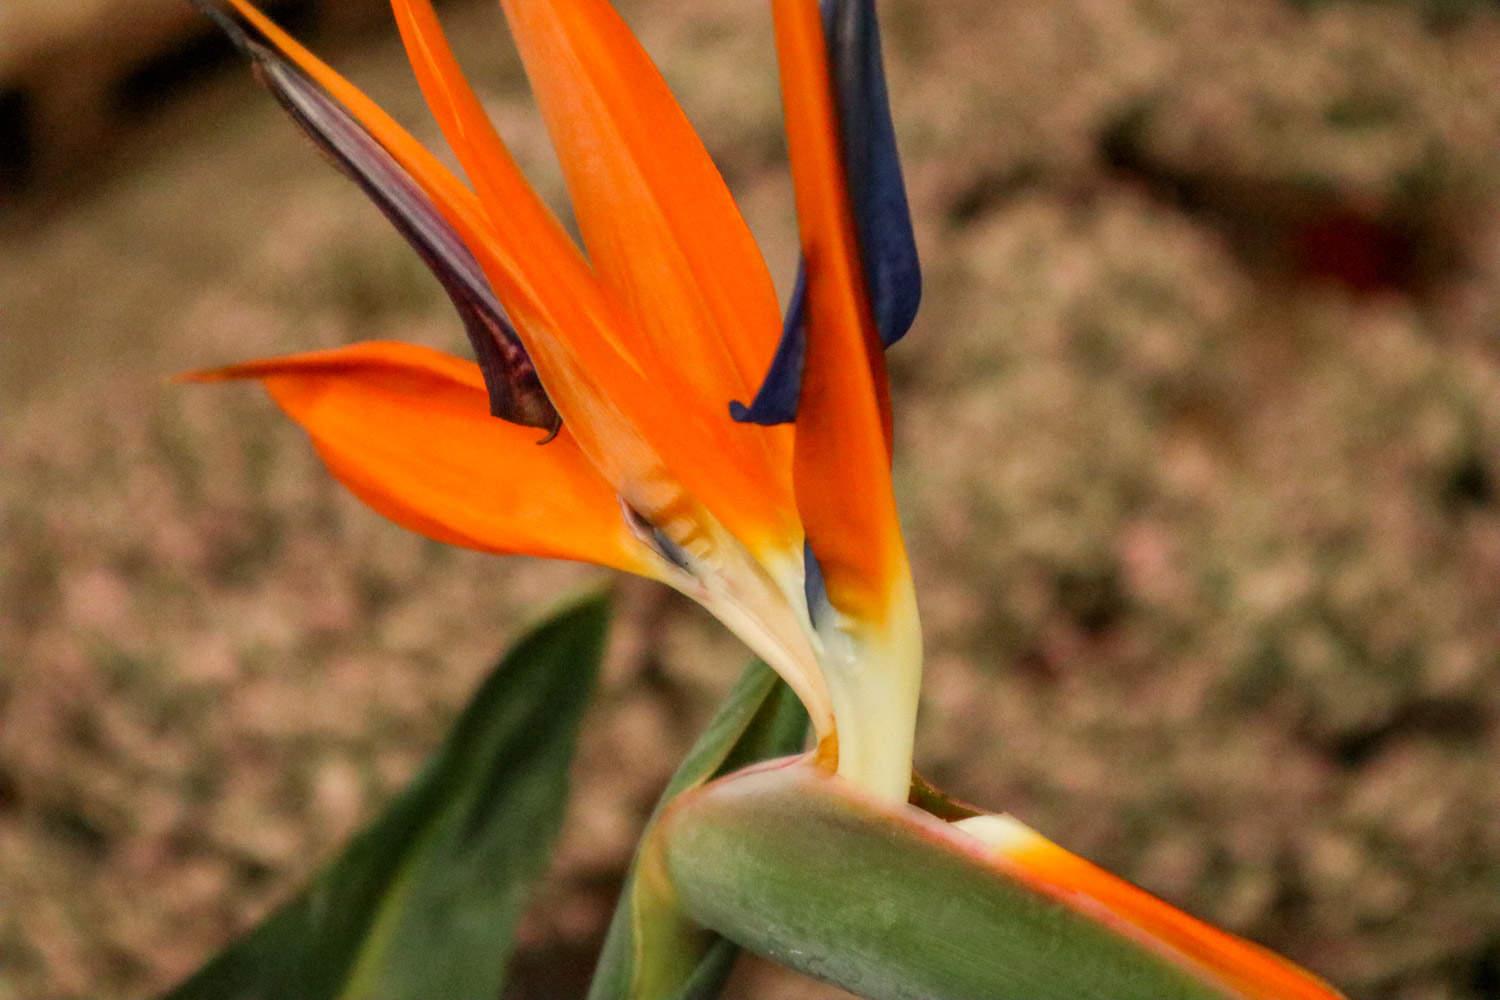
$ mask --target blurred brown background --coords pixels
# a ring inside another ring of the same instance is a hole
[[[888,59],[929,282],[923,320],[895,354],[900,478],[930,650],[920,764],[938,783],[1032,825],[1172,900],[1318,968],[1358,998],[1500,998],[1500,30],[1500,6],[1479,0],[1374,3],[1271,0],[884,0]],[[178,0],[3,0],[0,27],[0,999],[143,998],[170,984],[288,893],[410,774],[495,654],[526,620],[591,572],[448,550],[406,535],[360,507],[323,475],[301,437],[253,388],[167,386],[171,371],[374,336],[462,345],[437,286],[358,194],[325,165]],[[526,925],[515,998],[578,996],[641,815],[745,655],[703,615],[662,591],[624,582],[615,655],[582,755],[562,854]],[[784,281],[794,258],[766,9],[740,0],[622,3],[699,124]],[[378,2],[296,0],[280,13],[423,135],[433,134]],[[549,196],[561,188],[494,5],[456,0],[444,8],[496,119]],[[739,998],[834,995],[751,964],[735,988]]]

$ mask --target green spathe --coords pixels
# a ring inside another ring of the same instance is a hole
[[[884,805],[802,759],[790,759],[725,778],[678,799],[662,818],[663,861],[683,908],[695,920],[759,954],[872,1000],[1225,1000],[1226,996],[1153,952],[1006,876],[963,840],[968,836],[914,807]]]
[[[595,595],[571,605],[523,637],[479,689],[442,746],[416,779],[305,891],[211,961],[164,1000],[494,1000],[501,992],[516,923],[532,882],[543,871],[562,816],[570,764],[583,712],[595,687],[609,618],[606,598]]]

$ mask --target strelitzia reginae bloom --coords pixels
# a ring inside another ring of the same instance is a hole
[[[920,294],[919,266],[889,111],[873,0],[771,0],[802,255],[797,286],[783,320],[766,263],[716,168],[655,66],[607,0],[500,0],[561,162],[583,246],[579,246],[528,183],[460,70],[429,0],[391,0],[420,89],[468,180],[460,180],[379,107],[244,0],[200,4],[251,57],[261,78],[303,129],[363,189],[433,270],[461,316],[478,364],[416,346],[378,341],[196,373],[195,380],[256,379],[306,432],[334,475],[376,510],[422,535],[474,549],[585,561],[659,580],[700,601],[778,672],[805,705],[817,740],[810,760],[743,778],[767,786],[764,801],[821,794],[829,771],[851,810],[1034,895],[1143,949],[1212,996],[1334,997],[1328,986],[1253,945],[1208,927],[1055,846],[1009,817],[988,816],[929,797],[924,810],[907,805],[922,654],[916,604],[892,486],[892,418],[883,352],[911,327]],[[704,830],[735,811],[734,796],[702,806]]]

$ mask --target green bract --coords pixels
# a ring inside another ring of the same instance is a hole
[[[760,954],[873,1000],[1224,1000],[1229,994],[1205,986],[1170,961],[1000,873],[961,832],[915,808],[885,805],[803,760],[789,760],[734,775],[679,799],[663,818],[664,861],[684,908],[695,919]]]

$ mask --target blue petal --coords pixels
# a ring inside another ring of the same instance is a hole
[[[915,320],[921,297],[920,265],[890,109],[874,0],[823,0],[821,6],[839,110],[841,142],[874,320],[883,345],[889,347],[902,338]],[[806,338],[804,318],[805,265],[803,261],[778,348],[770,369],[751,406],[731,402],[731,414],[736,421],[771,425],[795,421],[800,394]]]
[[[839,104],[844,158],[874,317],[883,343],[889,348],[911,328],[921,299],[920,267],[884,73],[875,0],[824,0],[823,10]]]
[[[307,135],[348,176],[353,179],[409,243],[441,283],[460,316],[485,380],[493,416],[556,433],[562,422],[540,382],[534,366],[472,253],[421,187],[342,105],[279,53],[254,38],[243,24],[212,3],[199,0],[199,7],[254,61],[258,76]]]
[[[811,623],[815,628],[825,618],[832,607],[827,594],[825,582],[819,561],[813,551],[810,543],[804,543],[804,562],[805,570],[804,589]]]
[[[799,267],[796,283],[785,320],[783,334],[765,380],[749,407],[735,400],[730,403],[730,414],[735,421],[770,426],[794,422],[797,414],[804,368],[806,340],[805,318],[806,264]]]

